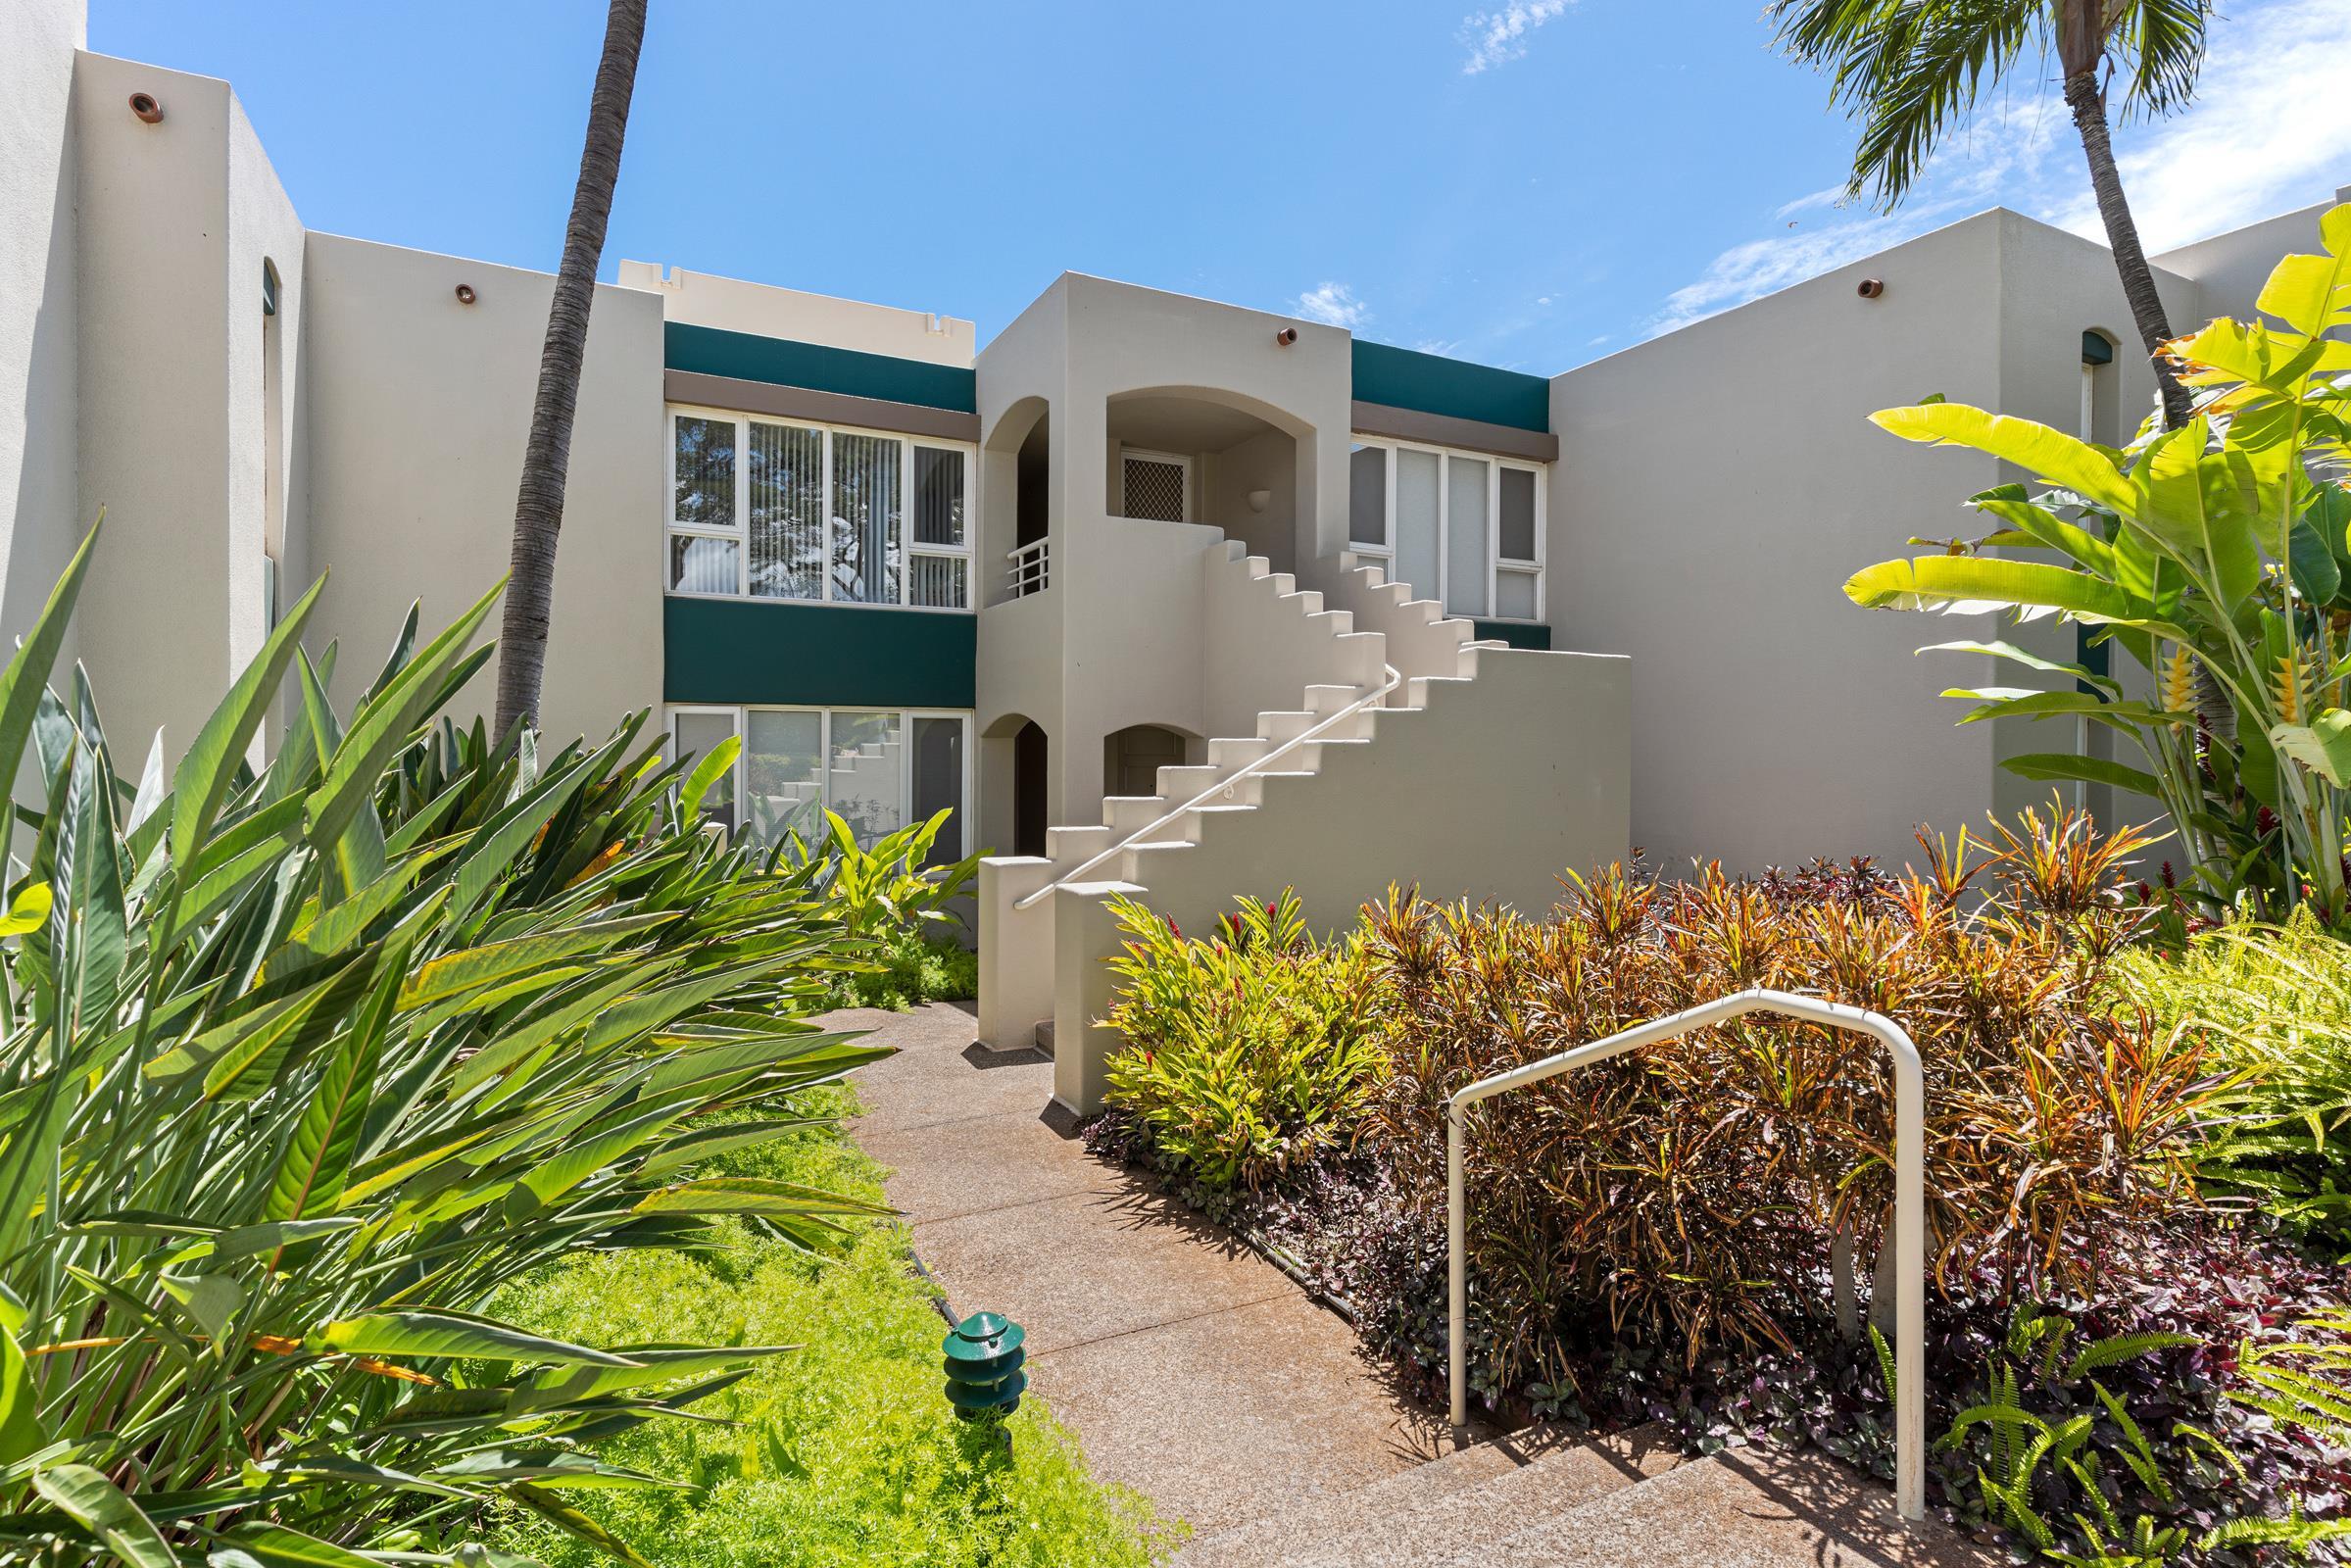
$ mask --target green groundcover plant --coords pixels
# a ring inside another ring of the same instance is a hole
[[[414,619],[348,715],[327,700],[335,649],[313,663],[300,642],[320,589],[295,605],[168,774],[159,748],[126,783],[79,671],[59,695],[44,689],[97,536],[93,532],[0,681],[0,778],[34,777],[16,813],[26,872],[10,891],[0,972],[0,1554],[65,1562],[363,1565],[391,1538],[419,1562],[479,1561],[465,1523],[495,1499],[625,1559],[635,1554],[577,1508],[578,1487],[651,1481],[598,1456],[598,1443],[676,1413],[783,1348],[735,1336],[706,1348],[659,1327],[634,1342],[587,1346],[480,1312],[497,1287],[560,1256],[699,1246],[746,1227],[784,1247],[841,1248],[878,1212],[871,1200],[765,1175],[706,1175],[710,1159],[783,1129],[762,1107],[884,1054],[802,1021],[821,1002],[842,934],[804,868],[776,867],[702,829],[707,771],[681,779],[632,718],[603,744],[543,752],[527,732],[502,743],[431,719],[489,657],[472,643],[495,594],[422,643]],[[269,714],[285,728],[266,766],[247,760]]]
[[[2128,1001],[2210,1040],[2217,1062],[2233,1080],[2198,1160],[2208,1195],[2263,1207],[2337,1262],[2351,1262],[2351,945],[2323,928],[2306,910],[2281,925],[2236,924],[2199,935],[2177,956],[2144,950],[2126,955],[2115,972],[2119,990]]]
[[[1090,1485],[1071,1441],[1033,1398],[1010,1420],[1008,1449],[988,1428],[957,1420],[942,1397],[936,1291],[912,1273],[906,1231],[894,1223],[866,1226],[839,1257],[822,1259],[730,1223],[720,1245],[691,1255],[641,1252],[589,1255],[558,1264],[502,1295],[493,1308],[543,1336],[603,1344],[680,1335],[715,1343],[797,1345],[696,1407],[707,1420],[641,1427],[611,1442],[607,1461],[687,1483],[678,1489],[580,1493],[580,1506],[620,1538],[651,1544],[662,1567],[1003,1568],[1139,1568],[1171,1552],[1180,1533],[1154,1523],[1139,1496]],[[769,1142],[720,1157],[713,1169],[880,1200],[880,1170],[838,1131],[833,1118],[852,1109],[845,1087],[799,1096],[790,1110],[811,1119]],[[529,1512],[507,1508],[488,1534],[490,1544],[565,1568],[588,1568],[596,1551]]]
[[[1122,983],[1108,1022],[1129,1044],[1109,1059],[1104,1098],[1125,1125],[1138,1126],[1156,1155],[1211,1196],[1258,1186],[1294,1166],[1346,1148],[1380,1079],[1380,1055],[1372,1028],[1380,1001],[1377,980],[1358,932],[1325,945],[1310,935],[1298,895],[1286,889],[1270,903],[1244,899],[1203,937],[1187,938],[1171,921],[1123,897],[1111,905],[1127,940],[1109,964]]]

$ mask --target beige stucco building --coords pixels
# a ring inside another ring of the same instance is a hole
[[[2121,440],[2152,398],[2110,261],[2099,245],[1999,210],[1548,379],[1365,342],[1339,327],[1068,273],[980,348],[972,322],[627,262],[597,297],[572,456],[544,720],[565,737],[655,708],[680,747],[744,742],[727,804],[743,830],[773,835],[835,809],[870,833],[948,808],[955,852],[993,851],[980,894],[984,1036],[1010,1045],[1053,1018],[1065,1044],[1101,1009],[1110,892],[1128,890],[1181,923],[1291,884],[1333,923],[1393,882],[1540,906],[1563,873],[1641,850],[1667,870],[1712,857],[1740,871],[1826,855],[1902,859],[1918,823],[1952,828],[2033,794],[1999,770],[2000,757],[2073,742],[1953,723],[1937,693],[1990,673],[1970,656],[1913,657],[1917,644],[1989,629],[1855,611],[1838,587],[1857,565],[1973,526],[1959,502],[2006,476],[1987,459],[1895,442],[1865,416],[1933,392]],[[0,14],[0,634],[19,635],[101,507],[108,528],[73,637],[118,732],[182,744],[301,585],[329,572],[316,635],[345,642],[344,702],[415,600],[445,620],[502,572],[551,278],[307,229],[226,83],[83,51],[79,0],[29,0]],[[2277,255],[2316,246],[2316,207],[2157,258],[2176,323],[2245,311]],[[1102,1053],[1063,1045],[1060,1096],[1091,1107]]]

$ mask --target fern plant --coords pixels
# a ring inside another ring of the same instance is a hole
[[[2065,1568],[2150,1568],[2227,1547],[2267,1544],[2296,1550],[2351,1533],[2351,1521],[2308,1521],[2293,1507],[2285,1518],[2236,1519],[2199,1534],[2181,1514],[2179,1486],[2157,1446],[2121,1398],[2094,1375],[2154,1354],[2202,1344],[2194,1335],[2148,1331],[2107,1336],[2071,1351],[2078,1326],[2064,1314],[2019,1306],[1985,1368],[1986,1396],[1960,1412],[1937,1446],[1972,1451],[1984,1514]],[[2345,1409],[2339,1383],[2322,1399],[2311,1399],[2303,1361],[2316,1351],[2296,1345],[2270,1355],[2265,1393],[2230,1396],[2266,1410],[2300,1409],[2315,1423]],[[2216,1438],[2184,1421],[2172,1424],[2173,1455],[2189,1453],[2243,1473],[2241,1465]],[[2320,1358],[2336,1372],[2351,1366],[2351,1349]],[[2127,1515],[2117,1499],[2134,1504]],[[2110,1460],[2129,1476],[2108,1470]]]

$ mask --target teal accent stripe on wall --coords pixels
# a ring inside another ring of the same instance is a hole
[[[966,413],[976,413],[976,375],[971,369],[678,322],[664,323],[665,368],[763,382]]]
[[[664,600],[664,700],[679,703],[972,709],[976,698],[976,615],[870,608],[669,597]]]
[[[1501,640],[1515,649],[1548,651],[1551,647],[1551,628],[1544,624],[1478,619],[1472,622],[1478,640]]]
[[[1541,376],[1497,368],[1357,339],[1352,342],[1352,398],[1359,401],[1539,432],[1549,430],[1549,382]]]

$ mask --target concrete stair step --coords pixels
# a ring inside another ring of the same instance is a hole
[[[1516,1562],[1494,1547],[1537,1521],[1636,1486],[1681,1461],[1679,1451],[1659,1429],[1595,1440],[1540,1431],[1476,1446],[1378,1483],[1200,1542],[1178,1560],[1183,1568],[1381,1568],[1385,1565]]]
[[[1170,799],[1154,797],[1107,797],[1104,801],[1104,820],[1113,842],[1147,829],[1183,804],[1183,798]],[[1161,827],[1160,832],[1170,838],[1183,836],[1182,818]]]
[[[1055,1021],[1050,1017],[1037,1022],[1032,1029],[1032,1040],[1035,1048],[1048,1056],[1054,1055]]]
[[[1369,1485],[1300,1499],[1293,1511],[1215,1531],[1193,1542],[1176,1559],[1176,1568],[1248,1568],[1293,1560],[1288,1554],[1303,1549],[1320,1550],[1325,1544],[1360,1529],[1382,1527],[1389,1519],[1428,1504],[1432,1500],[1518,1467],[1523,1462],[1498,1444],[1472,1444]]]
[[[1047,833],[1047,856],[1059,867],[1073,867],[1093,855],[1110,847],[1114,840],[1111,830],[1104,824],[1050,826]]]
[[[1275,745],[1291,741],[1334,716],[1326,712],[1280,711],[1259,713],[1260,734]],[[1318,741],[1370,739],[1374,722],[1368,710],[1340,719],[1318,737]]]
[[[1422,1559],[1428,1568],[1483,1568],[1499,1561],[1521,1568],[1658,1568],[1662,1564],[1703,1563],[1712,1568],[1993,1568],[2009,1559],[1966,1540],[1937,1521],[1903,1522],[1896,1517],[1889,1489],[1816,1451],[1789,1452],[1741,1447],[1690,1462],[1628,1488],[1594,1497],[1545,1517],[1520,1520],[1518,1529],[1485,1550]]]
[[[1273,749],[1275,743],[1258,736],[1245,737],[1222,737],[1209,739],[1208,750],[1210,763],[1229,771],[1258,760]]]

